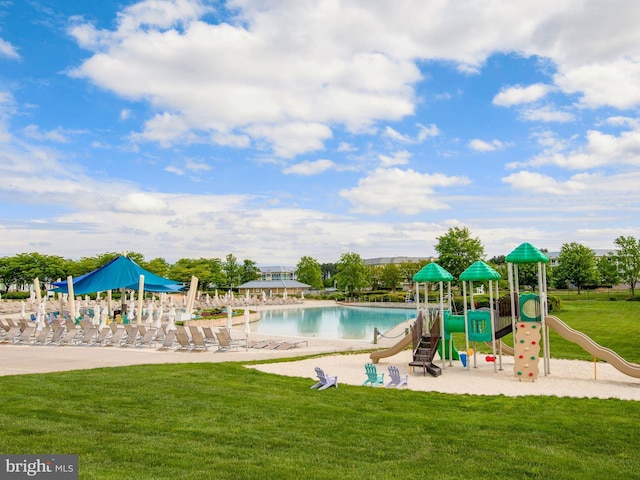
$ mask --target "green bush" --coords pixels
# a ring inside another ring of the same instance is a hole
[[[21,300],[28,299],[30,296],[30,292],[9,292],[5,293],[2,293],[2,299],[11,300]],[[45,297],[46,293],[43,295],[43,299]]]
[[[562,312],[562,302],[560,297],[554,296],[549,295],[548,297],[547,295],[547,301],[549,313],[555,313]]]

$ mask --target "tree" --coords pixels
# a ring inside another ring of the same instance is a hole
[[[383,288],[381,276],[382,274],[382,265],[366,265],[367,271],[367,275],[369,283],[370,288],[375,291],[380,290]]]
[[[597,260],[597,268],[599,275],[599,284],[602,285],[613,286],[617,285],[620,281],[620,277],[616,263],[614,260],[614,253],[609,252],[609,256],[604,256]]]
[[[222,270],[225,276],[225,279],[223,285],[230,288],[242,284],[241,266],[237,261],[236,257],[232,254],[228,254],[225,261],[222,265]]]
[[[248,259],[244,259],[241,268],[240,266],[241,283],[245,283],[251,281],[260,279],[260,269],[257,267],[256,262]]]
[[[17,286],[21,280],[21,273],[19,261],[14,257],[2,257],[0,260],[0,281],[3,285],[4,293],[8,292],[12,284]]]
[[[623,281],[629,285],[631,290],[631,295],[635,296],[635,286],[640,278],[640,241],[631,236],[625,237],[620,235],[614,242],[619,248],[615,258],[618,265],[618,270]]]
[[[383,266],[381,273],[381,281],[383,286],[387,288],[392,290],[393,293],[395,293],[398,285],[402,279],[402,273],[398,265],[390,263]]]
[[[557,286],[564,285],[568,283],[575,285],[580,295],[581,289],[598,281],[598,274],[595,253],[590,248],[575,242],[563,244],[558,258],[559,265],[554,270],[553,275]]]
[[[428,263],[428,260],[424,259],[417,262],[409,261],[405,261],[401,262],[398,266],[401,274],[401,281],[409,284],[413,287],[413,276],[422,268]]]
[[[368,285],[368,280],[367,269],[362,258],[358,254],[351,252],[341,255],[340,259],[337,264],[337,270],[336,277],[338,288],[345,290],[350,293],[356,290],[362,289]]]
[[[192,276],[198,277],[198,289],[206,289],[211,284],[221,285],[225,278],[222,272],[221,262],[218,258],[210,259],[205,258],[195,259],[184,258],[177,261],[169,270],[169,278],[186,284],[190,283]]]
[[[168,278],[170,269],[170,265],[166,261],[164,258],[159,257],[151,260],[145,264],[143,268],[144,268],[153,273],[162,277]]]
[[[334,281],[333,277],[337,274],[337,265],[334,263],[322,263],[321,267],[323,282],[325,287],[331,287],[334,285]]]
[[[317,260],[308,256],[303,256],[296,266],[296,278],[301,282],[305,283],[318,290],[323,288],[322,272],[321,267]]]
[[[456,278],[459,278],[460,274],[475,261],[484,259],[485,255],[484,248],[479,238],[471,238],[471,234],[467,227],[451,227],[445,235],[437,238],[438,242],[434,248],[439,255],[438,264],[444,268]]]

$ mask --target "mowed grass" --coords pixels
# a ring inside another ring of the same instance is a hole
[[[640,446],[637,439],[640,402],[546,397],[516,398],[441,394],[345,386],[320,392],[309,388],[313,380],[264,374],[234,363],[139,366],[0,378],[2,393],[0,416],[0,451],[7,453],[79,453],[81,479],[282,479],[489,478],[493,479],[536,478],[636,478],[640,469]]]
[[[597,300],[593,301],[563,301],[562,311],[553,314],[573,328],[587,335],[593,340],[603,346],[611,349],[627,360],[634,363],[640,363],[640,301],[618,301]],[[550,335],[550,349],[552,357],[591,360],[591,356],[576,344],[565,340],[551,330]]]

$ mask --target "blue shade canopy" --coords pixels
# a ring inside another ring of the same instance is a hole
[[[497,280],[501,278],[500,274],[487,264],[482,261],[477,261],[471,265],[460,275],[460,279],[464,281],[480,281]]]
[[[506,261],[511,263],[522,264],[537,263],[539,262],[546,263],[550,262],[548,256],[538,249],[529,243],[523,243],[506,256]]]
[[[177,292],[183,289],[183,285],[178,282],[158,276],[142,268],[132,260],[124,256],[120,256],[105,265],[89,273],[77,277],[73,279],[74,294],[81,295],[124,288],[136,290],[139,288],[139,276],[144,274],[144,290],[152,292]],[[66,281],[53,283],[53,291],[59,293],[68,293],[68,286]]]
[[[453,280],[453,276],[445,269],[436,263],[433,262],[426,265],[416,273],[413,277],[413,282],[428,282],[451,281]]]

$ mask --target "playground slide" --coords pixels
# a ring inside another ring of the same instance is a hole
[[[374,364],[378,363],[379,359],[389,357],[397,354],[412,344],[412,337],[409,333],[393,346],[387,349],[370,353],[370,358]]]
[[[571,328],[555,316],[545,316],[546,325],[562,337],[577,344],[594,357],[602,359],[624,374],[636,378],[640,378],[640,364],[634,364],[625,360],[612,350],[601,346],[584,334]]]

